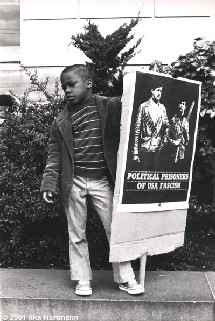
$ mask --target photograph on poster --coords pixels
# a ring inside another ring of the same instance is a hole
[[[184,209],[188,207],[189,198],[191,183],[192,169],[194,157],[200,104],[200,91],[201,83],[198,82],[180,78],[175,79],[167,75],[150,72],[135,72],[129,79],[134,82],[133,86],[129,86],[132,92],[128,93],[124,87],[124,94],[130,95],[130,106],[123,106],[129,109],[129,114],[126,131],[127,139],[124,148],[123,162],[121,174],[121,193],[119,198],[118,211],[123,212],[143,212],[176,209]]]

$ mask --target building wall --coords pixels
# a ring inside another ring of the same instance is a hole
[[[93,0],[20,0],[20,46],[19,61],[30,69],[37,69],[42,80],[49,75],[52,89],[54,81],[64,66],[76,63],[83,63],[88,59],[83,53],[70,44],[72,35],[83,31],[88,19],[99,26],[99,30],[104,36],[114,31],[121,25],[139,14],[141,19],[134,30],[135,40],[143,36],[143,40],[140,47],[141,51],[128,62],[129,68],[141,68],[148,65],[155,59],[161,60],[164,64],[168,64],[177,59],[178,55],[189,52],[193,46],[193,40],[197,37],[203,37],[209,40],[214,40],[215,20],[215,0],[111,0],[107,1]],[[11,87],[21,94],[28,80],[19,69],[12,71],[8,63],[4,62],[0,66],[0,80],[4,77],[4,89]]]

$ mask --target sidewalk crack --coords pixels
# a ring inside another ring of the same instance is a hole
[[[204,273],[209,287],[211,291],[214,301],[215,301],[215,294],[213,290],[212,285],[211,285],[207,275],[207,273]]]

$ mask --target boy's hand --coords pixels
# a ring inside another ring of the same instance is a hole
[[[48,203],[53,203],[53,192],[51,191],[44,191],[43,194],[43,199]]]

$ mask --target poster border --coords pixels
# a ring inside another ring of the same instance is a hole
[[[199,81],[183,78],[182,77],[174,78],[168,74],[159,73],[149,70],[145,71],[139,70],[128,72],[124,75],[123,83],[125,84],[129,76],[129,82],[132,82],[131,89],[129,96],[126,101],[125,105],[127,105],[129,111],[127,120],[126,129],[125,143],[123,147],[123,151],[122,166],[119,174],[120,178],[120,189],[118,201],[117,206],[117,212],[135,212],[139,213],[143,212],[162,211],[166,210],[187,209],[189,206],[189,202],[192,180],[193,164],[195,155],[196,147],[196,141],[198,129],[198,125],[200,113],[201,99],[201,82]],[[196,118],[195,129],[193,139],[192,157],[191,159],[189,175],[189,183],[187,193],[187,197],[185,201],[176,202],[156,203],[146,204],[148,203],[138,204],[122,204],[123,192],[124,179],[126,167],[127,159],[128,146],[130,134],[130,130],[127,129],[130,128],[133,110],[133,107],[135,95],[135,89],[137,77],[137,73],[147,74],[170,78],[171,79],[175,79],[190,83],[193,83],[199,85],[198,92],[199,90],[198,97],[197,115]],[[123,92],[122,101],[122,107],[125,100],[125,92]]]

